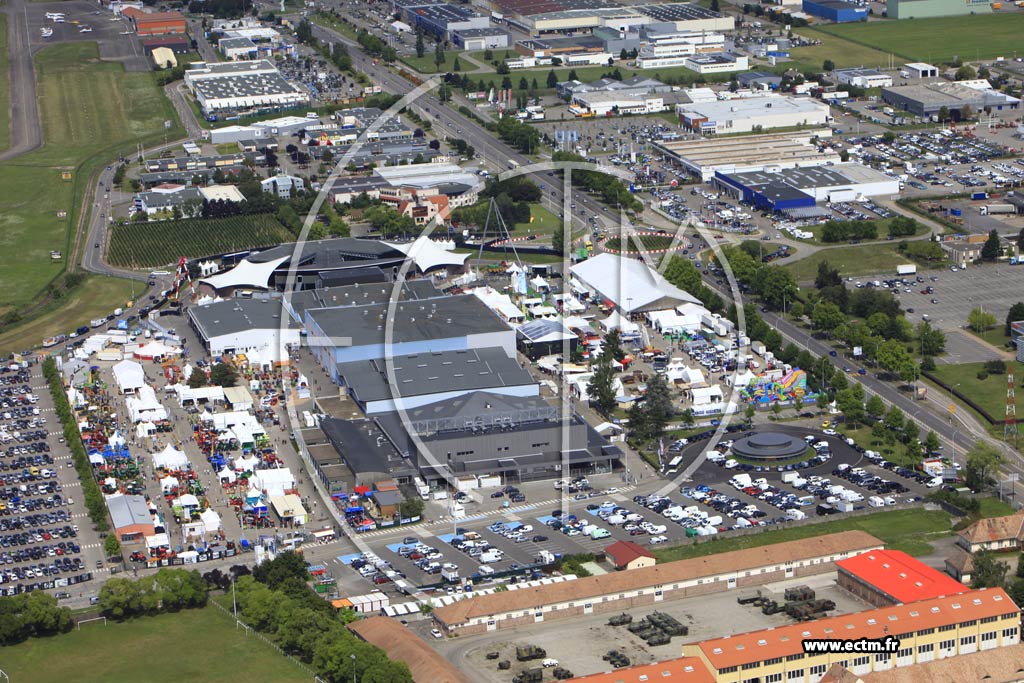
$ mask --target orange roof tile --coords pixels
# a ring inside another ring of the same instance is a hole
[[[382,649],[389,659],[405,663],[408,667],[415,683],[469,683],[470,678],[434,650],[418,636],[392,618],[380,616],[357,620],[347,627],[365,641]]]
[[[439,621],[449,626],[455,626],[473,618],[531,609],[536,607],[613,594],[686,580],[754,569],[831,555],[862,552],[884,546],[880,540],[860,529],[837,533],[665,563],[626,572],[616,572],[559,583],[475,596],[435,609],[432,614]]]
[[[891,550],[875,550],[836,562],[840,572],[845,571],[890,597],[896,602],[907,603],[947,595],[953,595],[967,591],[968,588],[948,575],[925,564],[901,551]]]
[[[570,679],[570,683],[641,683],[645,682],[684,683],[714,683],[715,678],[698,657],[683,657],[652,664],[636,666]]]
[[[821,619],[816,621],[768,629],[695,643],[716,669],[756,662],[773,657],[785,657],[803,652],[802,641],[806,639],[841,639],[864,638],[877,639],[948,624],[1019,612],[1018,608],[1002,588],[970,591],[959,595],[932,599]]]

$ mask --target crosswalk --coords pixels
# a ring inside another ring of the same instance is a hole
[[[83,545],[80,547],[83,549],[91,549],[103,547],[101,543],[91,543],[93,544],[89,544]]]

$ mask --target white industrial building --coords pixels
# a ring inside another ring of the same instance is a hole
[[[220,111],[237,111],[260,107],[287,107],[309,103],[309,94],[283,77],[276,67],[268,60],[248,61],[217,63],[195,63],[184,75],[185,83],[196,99],[205,115]]]
[[[710,74],[744,71],[749,70],[749,58],[745,55],[736,55],[729,53],[712,53],[710,54],[700,54],[686,58],[682,65],[687,68],[703,75]]]
[[[188,310],[188,320],[211,357],[226,353],[244,353],[251,356],[254,361],[274,362],[288,357],[283,354],[282,347],[294,347],[300,343],[300,328],[287,314],[282,315],[283,310],[280,302],[261,299],[231,299],[203,305],[191,306]]]
[[[725,36],[719,33],[693,32],[651,32],[647,34],[647,44],[640,48],[637,59],[638,68],[647,69],[685,65],[685,59],[695,54],[720,53],[725,49]]]
[[[830,110],[827,104],[811,98],[769,96],[737,99],[704,103],[677,104],[676,109],[684,129],[704,135],[715,135],[751,132],[755,130],[768,131],[773,129],[803,126],[825,126],[831,121]]]
[[[839,83],[851,85],[862,88],[888,87],[893,85],[893,80],[891,75],[882,72],[875,69],[854,68],[848,69],[836,70],[835,75]]]
[[[797,132],[687,140],[668,140],[655,143],[655,147],[690,173],[704,181],[710,180],[718,173],[735,173],[773,168],[780,169],[817,166],[840,163],[839,154],[832,148],[820,149],[811,141],[815,138],[829,137],[832,129],[824,128]]]
[[[901,75],[905,78],[934,78],[938,77],[938,68],[932,65],[925,63],[907,63],[901,70]]]
[[[605,117],[615,115],[638,115],[658,113],[665,110],[664,97],[659,94],[635,94],[611,92],[585,92],[573,96],[568,110],[576,117]]]

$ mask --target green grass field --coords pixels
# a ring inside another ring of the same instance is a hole
[[[434,51],[428,48],[423,57],[417,57],[414,55],[400,57],[399,61],[419,72],[424,74],[443,73],[454,71],[454,59],[460,54],[455,51],[444,52],[445,62],[439,66],[435,61],[435,56]],[[470,71],[476,68],[473,64],[465,60],[460,60],[460,71]]]
[[[938,377],[949,386],[953,387],[958,384],[957,391],[972,400],[996,420],[1001,420],[1005,414],[1006,394],[1006,375],[990,375],[984,380],[978,379],[977,374],[984,366],[983,362],[959,364],[939,364],[932,374]]]
[[[0,246],[4,247],[0,262],[0,314],[39,303],[41,292],[62,270],[72,255],[72,232],[90,174],[120,153],[131,154],[138,141],[160,141],[166,119],[176,124],[165,135],[170,141],[182,135],[174,110],[150,73],[125,73],[121,64],[100,62],[95,42],[58,44],[42,51],[36,56],[38,92],[44,139],[43,148],[0,166],[0,181],[6,189],[0,197]],[[63,262],[50,261],[50,250],[63,251]],[[47,333],[66,331],[63,324]],[[61,179],[64,171],[71,173],[71,180]],[[59,315],[50,322],[59,322]]]
[[[1004,326],[1001,324],[982,333],[978,333],[972,330],[968,330],[970,334],[979,338],[1000,349],[1006,348],[1010,341],[1010,337],[1004,334]]]
[[[826,522],[781,528],[750,535],[702,542],[653,551],[659,563],[704,556],[736,550],[759,547],[776,543],[797,540],[850,530],[862,530],[884,541],[887,547],[900,550],[916,556],[930,553],[933,549],[926,539],[950,535],[950,515],[942,510],[930,511],[911,509],[890,511],[857,517],[842,518]]]
[[[786,68],[794,67],[800,70],[809,70],[820,71],[826,58],[832,60],[837,68],[862,66],[867,67],[889,66],[888,48],[880,49],[849,41],[838,35],[817,29],[801,28],[794,32],[809,39],[815,39],[823,42],[819,45],[791,49],[792,62],[781,64]],[[885,25],[877,22],[872,22],[872,28]]]
[[[907,258],[898,253],[894,243],[876,244],[828,248],[824,248],[815,253],[785,265],[798,281],[814,280],[819,263],[827,259],[833,267],[838,268],[841,277],[873,274],[895,269],[895,266],[907,262]]]
[[[48,638],[41,638],[3,649],[3,669],[12,681],[33,681],[37,683],[61,683],[72,680],[88,683],[175,683],[192,680],[207,683],[233,683],[252,678],[255,671],[259,678],[277,683],[308,683],[312,677],[263,642],[236,629],[231,619],[215,607],[137,619],[122,623],[98,622],[83,625],[81,630]],[[116,642],[130,649],[119,652]]]
[[[958,57],[965,61],[1001,57],[1012,58],[1021,47],[1020,37],[1024,29],[1024,14],[1018,12],[1008,13],[998,12],[993,14],[879,22],[839,24],[822,27],[817,30],[884,53],[890,52],[906,59],[931,63],[949,62]],[[848,57],[835,52],[834,60]]]
[[[280,244],[294,237],[272,215],[261,214],[217,219],[195,219],[134,224],[111,227],[108,257],[112,265],[134,268],[146,268],[176,263],[182,255],[191,258]]]
[[[6,150],[10,143],[9,137],[10,133],[9,126],[9,60],[7,42],[7,32],[6,15],[0,15],[0,150]]]
[[[44,338],[56,333],[68,333],[83,325],[88,325],[90,320],[110,314],[112,310],[140,295],[144,288],[144,283],[126,279],[89,275],[85,282],[63,298],[53,302],[32,319],[0,334],[0,354],[18,352],[39,345]]]

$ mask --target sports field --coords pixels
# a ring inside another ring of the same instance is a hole
[[[0,243],[0,315],[40,303],[42,291],[61,273],[72,255],[72,231],[89,177],[100,164],[108,163],[120,153],[132,154],[138,141],[161,141],[165,119],[175,123],[165,134],[170,141],[182,135],[173,108],[150,73],[125,73],[121,64],[100,62],[95,42],[60,44],[43,50],[36,56],[38,93],[43,129],[43,148],[0,165]],[[50,261],[50,250],[62,251],[62,261]],[[47,334],[68,331],[62,326],[47,330]]]
[[[823,26],[818,31],[836,36],[861,45],[897,55],[909,60],[932,63],[947,62],[957,57],[965,61],[988,59],[999,57],[1013,58],[1016,51],[1022,50],[1021,35],[1024,30],[1024,13],[1017,12],[1009,13],[997,12],[993,14],[863,23],[854,23]]]
[[[16,646],[3,648],[3,669],[12,681],[32,681],[36,683],[65,683],[70,680],[85,683],[180,683],[184,681],[200,681],[204,683],[232,683],[255,679],[280,683],[308,683],[313,678],[262,641],[235,628],[231,618],[213,606],[202,609],[142,618],[120,623],[110,621],[85,624],[80,630],[52,637],[34,639]]]

